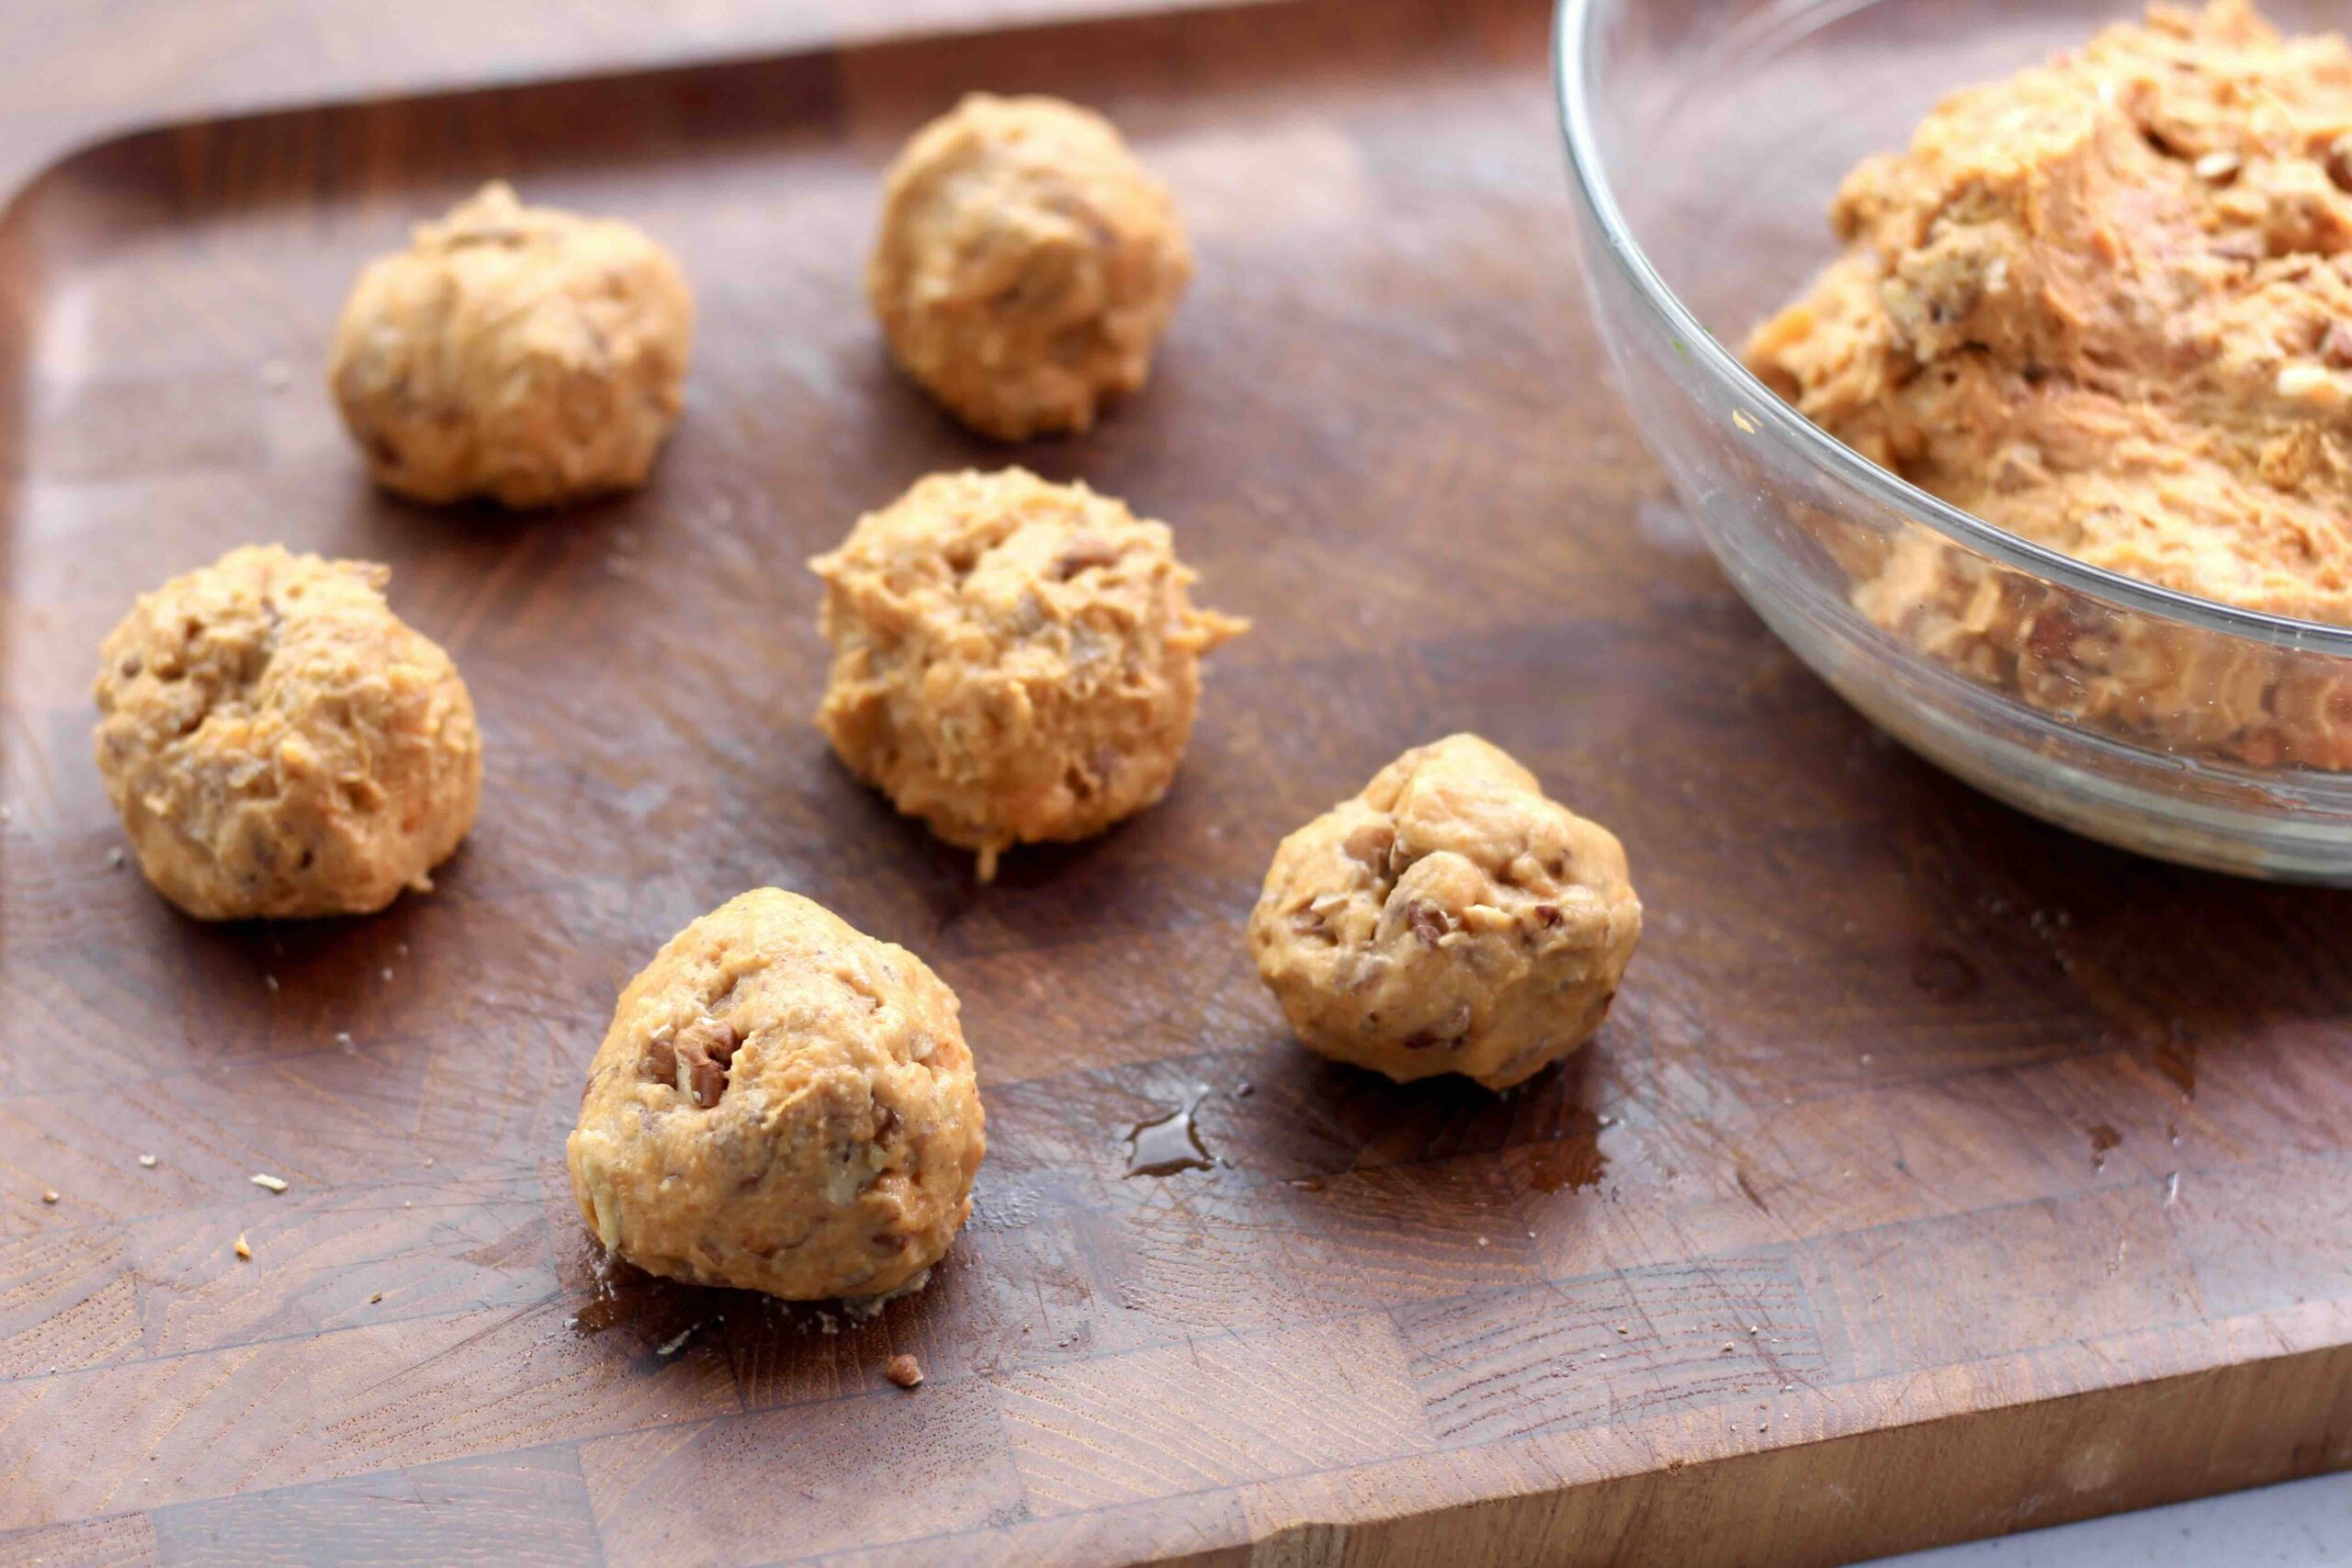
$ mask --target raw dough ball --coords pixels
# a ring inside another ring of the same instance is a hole
[[[1544,795],[1536,778],[1503,751],[1476,736],[1461,734],[1408,751],[1380,772],[1361,794],[1290,835],[1278,849],[1248,928],[1259,968],[1301,1042],[1325,1055],[1375,1069],[1401,1081],[1455,1071],[1499,1090],[1577,1050],[1600,1025],[1641,932],[1641,910],[1618,840]]]
[[[1140,389],[1148,376],[1152,350],[1192,274],[1191,252],[1168,192],[1135,161],[1117,131],[1100,116],[1055,98],[973,96],[916,134],[888,173],[881,232],[868,270],[868,292],[899,364],[972,429],[1002,440],[1090,428],[1103,398]]]
[[[370,913],[390,903],[402,888],[430,889],[429,871],[452,852],[473,821],[481,785],[481,748],[470,695],[446,652],[393,615],[381,594],[390,569],[370,563],[323,559],[272,546],[242,547],[143,596],[102,645],[95,741],[97,766],[147,878],[177,907],[205,919]]]
[[[408,249],[373,261],[359,276],[338,324],[329,378],[344,418],[381,485],[419,501],[440,503],[480,493],[518,509],[576,500],[639,484],[679,413],[693,332],[692,297],[674,260],[632,224],[520,206],[509,186],[494,182],[437,222],[419,226]]]
[[[912,953],[859,932],[808,898],[766,887],[739,897],[680,931],[628,987],[594,1059],[567,1156],[574,1194],[585,1220],[607,1249],[653,1274],[806,1300],[876,1297],[918,1287],[968,1216],[973,1179],[985,1150],[984,1119],[953,992]]]
[[[1018,842],[1081,839],[1159,801],[1171,783],[1188,740],[1198,700],[1200,655],[1245,629],[1247,623],[1193,607],[1186,589],[1195,575],[1176,559],[1167,525],[1136,519],[1123,502],[1018,470],[931,476],[887,508],[861,518],[841,547],[809,563],[828,584],[820,624],[835,654],[818,720],[848,766],[947,841],[978,851],[980,880],[990,879],[1000,852]]]

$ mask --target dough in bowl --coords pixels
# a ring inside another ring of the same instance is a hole
[[[1136,162],[1116,130],[1100,116],[1056,98],[972,96],[915,135],[888,173],[880,231],[868,270],[868,295],[899,364],[971,429],[1003,441],[1091,427],[1104,399],[1142,387],[1156,344],[1192,275],[1191,251],[1168,191]]]
[[[1194,722],[1202,655],[1245,629],[1246,623],[1193,606],[1186,591],[1194,575],[1176,558],[1170,529],[1080,485],[1056,485],[1019,469],[932,476],[857,524],[841,547],[810,563],[827,585],[820,626],[834,652],[819,722],[847,765],[949,842],[978,851],[980,880],[991,879],[999,854],[1016,843],[1085,838],[1159,800],[1172,782]]]
[[[747,1288],[794,1300],[874,1299],[920,1287],[969,1214],[972,1182],[985,1150],[984,1117],[954,994],[917,956],[858,931],[807,897],[770,887],[746,893],[686,926],[625,989],[594,1063],[567,1153],[573,1191],[585,1222],[610,1252],[650,1272],[700,1283]]]
[[[1745,353],[1756,373],[1809,418],[1867,458],[1990,524],[2096,567],[2256,612],[2352,626],[2352,47],[2341,34],[2284,39],[2241,0],[2218,0],[2199,11],[2159,6],[2043,65],[1950,96],[1899,152],[1868,158],[1844,180],[1832,211],[1843,252],[1797,300],[1754,330]],[[2336,666],[2132,612],[2003,568],[1923,530],[1827,540],[1854,575],[1853,602],[1870,619],[1945,663],[2081,727],[2247,763],[2352,770],[2352,695]]]
[[[272,546],[242,547],[143,596],[102,644],[95,747],[97,767],[147,879],[180,909],[205,919],[372,913],[407,889],[428,890],[431,869],[451,854],[472,823],[481,789],[481,750],[469,694],[447,653],[393,615],[381,593],[390,570],[371,563],[323,559]]]
[[[1287,837],[1278,848],[1247,931],[1260,970],[1301,1042],[1317,1053],[1406,1081],[1452,1072],[1497,1089],[1512,1086],[1584,1045],[1603,1021],[1641,932],[1642,914],[1620,842],[1607,830],[1545,797],[1535,777],[1501,750],[1473,735],[1458,734],[1404,753],[1355,795]]]
[[[509,186],[493,182],[438,221],[419,226],[409,248],[374,261],[359,275],[335,330],[329,381],[344,418],[379,483],[409,498],[437,504],[480,494],[518,509],[576,501],[639,485],[680,412],[693,332],[694,305],[682,272],[668,253],[631,224],[520,204]]]

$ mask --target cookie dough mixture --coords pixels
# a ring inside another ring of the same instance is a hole
[[[273,546],[243,547],[144,596],[102,646],[95,744],[97,766],[147,879],[171,902],[199,919],[309,917],[374,912],[406,888],[429,889],[429,871],[454,852],[474,818],[481,781],[481,747],[469,692],[446,652],[396,617],[382,597],[390,570],[371,563],[327,560]]]
[[[1116,130],[1098,115],[1055,98],[972,96],[915,136],[888,172],[881,231],[868,270],[869,296],[899,365],[972,429],[1004,441],[1091,427],[1102,400],[1143,386],[1154,346],[1190,278],[1193,262],[1183,231],[1166,189],[1137,164]]]
[[[334,336],[329,383],[378,482],[401,494],[435,504],[481,494],[518,509],[578,500],[640,484],[681,410],[695,315],[684,276],[668,253],[631,224],[519,204],[512,188],[494,182],[437,222],[419,226],[408,249],[375,261],[360,274]]]
[[[953,992],[913,953],[861,933],[808,898],[770,887],[744,894],[681,931],[627,987],[594,1061],[567,1156],[573,1191],[584,1220],[608,1250],[647,1271],[700,1283],[754,1289],[794,1300],[870,1299],[919,1287],[969,1214],[972,1182],[985,1150],[984,1117]]]
[[[1521,1081],[1584,1045],[1602,1021],[1641,933],[1642,913],[1616,837],[1546,797],[1535,777],[1501,750],[1473,735],[1458,734],[1404,753],[1352,797],[1289,836],[1278,848],[1247,930],[1259,969],[1301,1042],[1317,1052],[1405,1081],[1453,1071],[1500,1090]]]
[[[835,651],[818,721],[847,765],[949,842],[978,851],[980,879],[990,879],[1000,852],[1019,842],[1082,839],[1158,801],[1170,786],[1187,744],[1199,696],[1201,655],[1245,629],[1246,623],[1193,606],[1186,591],[1194,574],[1176,558],[1167,525],[1136,518],[1121,502],[1016,469],[931,476],[887,508],[861,518],[842,546],[810,563],[827,585],[820,628]]]
[[[2199,14],[2160,7],[2050,64],[1952,96],[1926,119],[1906,152],[1868,160],[1844,182],[1832,218],[1848,249],[1803,299],[1754,332],[1749,364],[1809,417],[1874,461],[1995,525],[2099,566],[2191,593],[2280,615],[2352,626],[2352,51],[2337,36],[2282,40],[2240,0],[2220,0]],[[2049,708],[2254,761],[2352,767],[2352,692],[2333,691],[2280,660],[2132,619],[1995,572],[1965,554],[1920,536],[1865,561],[1856,600],[1881,625]]]

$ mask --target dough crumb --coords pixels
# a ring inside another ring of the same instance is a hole
[[[515,509],[562,503],[640,485],[681,410],[695,310],[683,273],[668,253],[630,223],[521,204],[509,186],[493,182],[439,220],[417,227],[409,248],[373,261],[357,278],[336,329],[328,379],[345,423],[380,485],[431,504],[482,494]]]
[[[847,766],[946,841],[978,852],[980,880],[992,878],[999,855],[1017,843],[1084,839],[1159,801],[1171,784],[1189,740],[1199,696],[1201,656],[1247,629],[1245,622],[1193,606],[1187,591],[1195,575],[1175,557],[1170,529],[1079,484],[1058,485],[1017,468],[931,476],[888,506],[860,519],[842,546],[809,563],[827,586],[819,624],[834,654],[818,722]]]
[[[1115,129],[1099,115],[1051,96],[1000,97],[976,93],[915,135],[888,172],[879,234],[868,270],[868,295],[899,365],[971,429],[1004,441],[1090,429],[1104,399],[1137,390],[1148,378],[1153,350],[1192,274],[1192,254],[1170,197],[1134,158]]]
[[[911,1390],[924,1381],[924,1374],[916,1358],[910,1354],[901,1353],[891,1357],[886,1366],[885,1374],[888,1380],[900,1388]]]
[[[985,1151],[984,1116],[953,992],[913,953],[861,933],[808,898],[770,887],[745,894],[688,925],[625,988],[592,1067],[566,1160],[581,1215],[609,1253],[656,1275],[808,1301],[885,1296],[918,1285],[969,1216],[971,1182]]]
[[[1581,1048],[1603,1021],[1641,932],[1642,914],[1622,847],[1611,833],[1544,796],[1535,777],[1505,752],[1476,736],[1461,734],[1405,752],[1360,793],[1287,837],[1277,850],[1247,930],[1259,969],[1301,1042],[1318,1053],[1407,1080],[1457,1072],[1499,1091]]]
[[[470,696],[446,652],[393,615],[382,597],[389,570],[368,562],[327,560],[272,546],[242,547],[143,596],[101,646],[94,745],[98,770],[144,875],[173,904],[198,919],[292,918],[374,913],[407,888],[428,889],[430,870],[452,853],[473,822],[481,782],[481,747]]]

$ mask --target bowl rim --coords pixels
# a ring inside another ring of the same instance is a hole
[[[1941,500],[1862,456],[1796,411],[1716,339],[1663,280],[1626,222],[1611,183],[1591,115],[1600,28],[1631,0],[1558,0],[1554,19],[1552,60],[1555,92],[1574,190],[1604,239],[1606,255],[1690,362],[1702,367],[1725,393],[1740,397],[1747,418],[1811,461],[1910,520],[1974,551],[2039,578],[2160,619],[2289,649],[2352,658],[2352,627],[2270,614],[2185,592],[2100,568],[2002,529]],[[1849,2],[1835,7],[1839,16],[1861,7]]]

